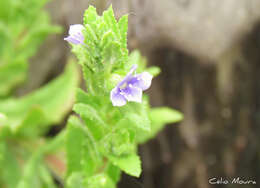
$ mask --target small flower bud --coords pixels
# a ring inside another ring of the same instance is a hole
[[[85,43],[84,42],[84,37],[82,31],[84,28],[84,26],[80,24],[74,24],[76,25],[71,25],[69,31],[69,36],[63,39],[71,43],[76,45],[81,44]]]

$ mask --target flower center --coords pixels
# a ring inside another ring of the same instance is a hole
[[[120,86],[120,89],[125,89],[128,85],[128,83],[126,81],[124,84]]]

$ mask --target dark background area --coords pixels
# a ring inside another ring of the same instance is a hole
[[[44,84],[61,72],[67,60],[71,55],[69,46],[63,40],[70,24],[82,23],[83,12],[90,4],[95,5],[100,13],[112,3],[115,13],[119,17],[126,13],[129,13],[129,50],[138,48],[147,59],[149,65],[158,65],[162,70],[161,75],[153,81],[153,85],[149,92],[153,106],[165,105],[179,110],[184,113],[184,119],[181,123],[168,126],[154,139],[139,148],[143,163],[143,170],[142,177],[138,179],[123,175],[119,188],[199,188],[230,187],[235,188],[241,186],[234,184],[213,186],[208,183],[209,179],[213,177],[230,179],[238,177],[245,180],[254,180],[260,183],[260,83],[260,0],[254,0],[146,0],[114,0],[110,1],[100,0],[91,1],[83,0],[52,0],[47,7],[53,18],[53,22],[64,27],[63,35],[51,36],[40,49],[38,55],[31,60],[30,76],[25,88],[19,90],[18,94],[24,94]],[[240,185],[245,188],[256,188],[257,185]]]

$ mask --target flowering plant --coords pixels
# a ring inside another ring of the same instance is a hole
[[[12,0],[8,1],[0,1],[0,154],[0,187],[13,188],[54,188],[62,186],[68,188],[115,188],[120,178],[121,171],[138,178],[141,173],[141,161],[137,153],[138,144],[143,143],[153,137],[162,129],[165,124],[182,120],[182,114],[175,110],[165,107],[150,108],[149,103],[149,97],[142,93],[151,86],[152,80],[160,71],[158,67],[147,68],[145,60],[138,51],[134,51],[129,54],[127,48],[127,35],[128,19],[125,15],[117,21],[111,7],[100,16],[98,16],[94,7],[90,6],[85,12],[83,25],[77,24],[70,27],[69,36],[64,39],[72,45],[72,50],[77,57],[83,71],[83,75],[86,85],[86,90],[77,88],[79,81],[79,74],[77,66],[71,62],[67,65],[63,74],[39,89],[21,97],[16,97],[13,93],[14,89],[25,80],[28,65],[28,58],[35,54],[37,47],[49,33],[60,30],[50,25],[48,15],[41,8],[45,1],[31,0]],[[66,128],[54,136],[46,137],[48,131],[53,124],[59,124],[70,110],[72,105],[75,113],[69,117]],[[74,105],[74,96],[76,100]]]
[[[66,141],[67,163],[66,186],[70,188],[79,188],[83,187],[94,188],[114,188],[119,180],[121,171],[133,176],[139,177],[141,173],[141,162],[137,152],[137,146],[151,138],[167,123],[172,123],[182,120],[182,115],[175,110],[165,107],[150,108],[149,103],[149,98],[142,92],[150,87],[152,80],[160,71],[158,67],[154,67],[146,68],[146,62],[137,50],[129,54],[127,48],[127,39],[128,15],[121,17],[118,22],[115,17],[111,6],[102,16],[97,15],[95,7],[90,6],[85,12],[83,25],[71,25],[69,32],[69,36],[64,39],[72,45],[72,50],[77,57],[82,68],[87,90],[78,89],[76,96],[76,103],[72,110],[78,115],[73,115],[69,118],[66,130]]]

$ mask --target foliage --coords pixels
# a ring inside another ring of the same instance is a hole
[[[60,123],[70,108],[74,97],[75,91],[78,81],[78,73],[77,68],[74,63],[69,63],[64,74],[63,74],[42,88],[21,98],[11,98],[7,100],[0,100],[0,111],[1,115],[0,120],[0,183],[1,186],[6,185],[11,188],[21,188],[23,187],[28,188],[47,187],[56,187],[53,181],[52,177],[44,161],[45,157],[58,152],[54,149],[50,149],[57,142],[55,147],[60,150],[64,142],[64,133],[60,133],[58,137],[53,139],[43,139],[43,136],[52,124]]]
[[[143,143],[152,138],[167,124],[177,122],[182,119],[182,114],[175,110],[165,107],[150,108],[148,96],[144,95],[141,103],[129,102],[121,107],[113,106],[110,99],[110,92],[125,76],[134,64],[138,65],[137,73],[146,71],[156,77],[161,71],[158,67],[146,67],[146,61],[138,51],[128,52],[127,47],[128,18],[126,14],[117,21],[111,7],[100,16],[96,12],[95,8],[91,6],[87,9],[84,15],[84,25],[83,34],[85,41],[77,45],[72,45],[72,50],[77,57],[82,70],[86,86],[86,91],[78,88],[79,74],[77,67],[72,61],[68,63],[63,74],[46,85],[39,89],[19,98],[13,95],[15,88],[26,80],[29,58],[36,53],[37,49],[47,35],[60,30],[58,27],[50,25],[49,15],[41,9],[47,1],[29,0],[11,0],[9,1],[0,1],[0,187],[13,188],[55,188],[59,182],[68,188],[115,188],[120,178],[122,171],[132,176],[139,177],[141,173],[141,161],[137,151],[138,144]],[[76,101],[73,107],[74,114],[69,117],[66,128],[55,137],[46,137],[46,134],[52,125],[60,123],[69,111],[74,102],[74,96]]]
[[[28,58],[32,57],[36,52],[39,46],[47,36],[51,33],[56,33],[60,31],[60,27],[50,25],[50,20],[49,15],[41,9],[46,3],[47,0],[43,0],[39,1],[35,0],[1,0],[0,3],[0,83],[6,83],[4,84],[0,84],[0,97],[5,97],[9,95],[12,90],[20,84],[25,81],[27,73],[28,63]]]
[[[57,173],[58,166],[56,162],[61,157],[65,134],[63,131],[56,138],[48,138],[44,137],[51,125],[58,124],[63,120],[65,115],[70,111],[74,100],[75,92],[77,86],[79,82],[79,75],[77,67],[72,61],[68,63],[63,74],[46,85],[39,89],[19,98],[15,96],[13,91],[26,80],[28,64],[28,59],[36,53],[39,46],[48,35],[60,31],[59,27],[50,25],[50,20],[49,15],[41,9],[45,4],[47,0],[1,0],[0,3],[0,187],[7,188],[40,188],[44,187],[53,188],[57,186],[53,178],[54,174],[61,176],[61,172]]]
[[[72,110],[78,115],[73,115],[69,118],[66,130],[67,170],[66,177],[66,186],[70,188],[78,188],[82,187],[95,188],[114,188],[119,180],[122,171],[132,176],[139,177],[141,173],[141,163],[140,158],[137,153],[137,145],[146,141],[154,137],[158,131],[160,131],[166,123],[173,123],[182,120],[182,114],[175,110],[165,107],[151,108],[149,105],[149,100],[147,96],[143,96],[143,103],[137,103],[129,102],[125,106],[119,107],[113,106],[109,98],[111,89],[113,89],[119,81],[123,79],[133,65],[137,63],[138,67],[137,72],[147,71],[156,76],[160,71],[158,67],[154,67],[146,68],[146,62],[138,51],[133,51],[129,56],[127,48],[127,35],[128,19],[127,15],[121,17],[118,22],[115,17],[111,6],[102,16],[97,15],[95,8],[91,6],[85,11],[84,18],[84,25],[83,34],[85,39],[84,44],[72,44],[72,50],[76,55],[83,70],[87,91],[78,89],[76,97],[76,103]]]

